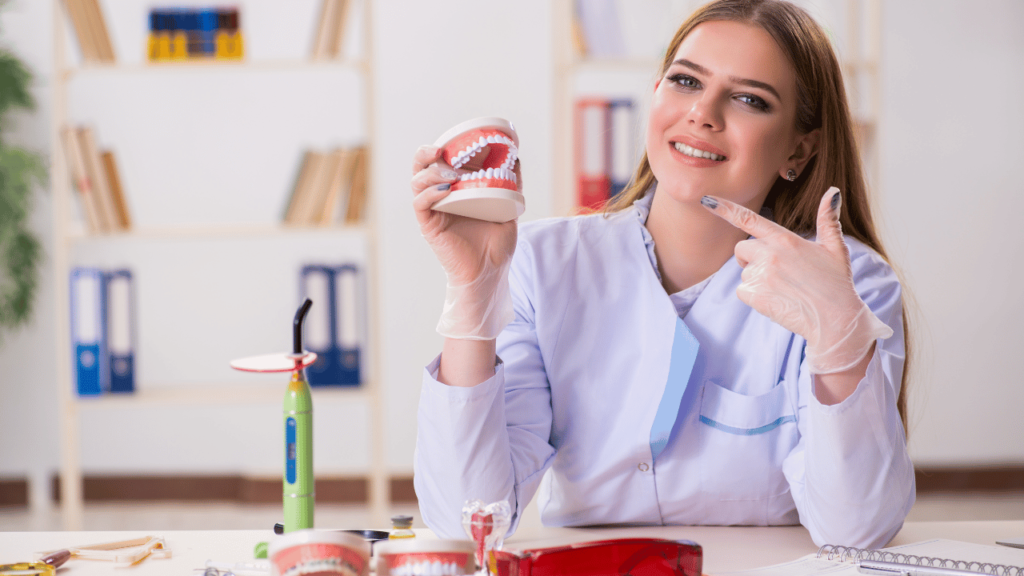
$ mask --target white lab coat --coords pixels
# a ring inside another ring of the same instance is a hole
[[[653,243],[644,225],[653,192],[627,210],[608,217],[597,215],[542,220],[521,225],[510,276],[515,318],[497,339],[498,363],[493,377],[472,388],[449,387],[436,381],[439,356],[425,369],[418,418],[414,484],[425,524],[442,537],[464,537],[459,510],[466,499],[507,500],[515,512],[514,525],[537,490],[543,524],[556,526],[609,524],[758,525],[804,524],[818,545],[882,546],[896,534],[915,500],[915,480],[896,403],[905,356],[900,285],[891,268],[867,246],[847,236],[856,290],[875,314],[895,331],[893,337],[878,341],[864,378],[850,397],[833,407],[817,402],[804,360],[805,341],[744,304],[735,296],[742,269],[732,257],[712,278],[682,321],[700,345],[668,443],[653,459],[651,428],[666,387],[678,317],[652,263]]]

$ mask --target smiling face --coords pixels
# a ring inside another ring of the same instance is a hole
[[[812,138],[799,134],[795,125],[797,98],[796,75],[791,63],[771,36],[760,27],[732,21],[712,21],[699,24],[681,43],[669,68],[657,83],[652,101],[646,139],[647,154],[660,192],[666,192],[678,202],[698,202],[705,193],[720,196],[753,208],[759,207],[780,174],[792,167],[798,170],[805,164],[799,158],[813,152]]]

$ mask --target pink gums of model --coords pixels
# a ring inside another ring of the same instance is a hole
[[[510,121],[491,117],[471,120],[460,124],[448,131],[438,139],[436,145],[442,149],[442,159],[460,173],[460,178],[451,185],[451,192],[448,197],[434,204],[433,209],[494,222],[506,222],[520,216],[525,208],[523,197],[518,190],[518,180],[515,170],[518,157],[518,136]]]

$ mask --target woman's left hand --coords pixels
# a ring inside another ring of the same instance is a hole
[[[753,237],[735,245],[735,256],[743,271],[737,294],[742,301],[778,324],[806,339],[808,364],[812,373],[826,374],[844,371],[860,363],[877,339],[892,336],[892,329],[876,317],[858,295],[854,286],[849,250],[843,238],[839,219],[841,200],[839,189],[832,187],[826,192],[819,205],[816,240],[807,240],[742,206],[725,199],[707,196],[701,201],[705,207]]]

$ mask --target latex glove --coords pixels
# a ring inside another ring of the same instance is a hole
[[[739,264],[744,268],[737,294],[742,301],[775,322],[806,339],[808,364],[811,373],[826,374],[845,371],[863,359],[876,339],[891,337],[893,330],[874,315],[855,290],[848,247],[843,238],[839,220],[841,197],[838,188],[832,187],[826,193],[819,204],[816,241],[807,240],[744,207],[727,200],[706,196],[701,200],[705,207],[754,237],[736,244],[735,255]]]
[[[449,186],[461,175],[440,158],[440,149],[433,146],[421,146],[414,155],[412,181],[413,205],[421,231],[446,273],[447,285],[444,307],[437,328],[438,333],[448,338],[482,340],[494,339],[514,317],[508,282],[508,272],[517,241],[517,224],[515,220],[499,224],[431,210],[432,205],[450,194]],[[520,190],[522,181],[517,160],[516,169]]]

